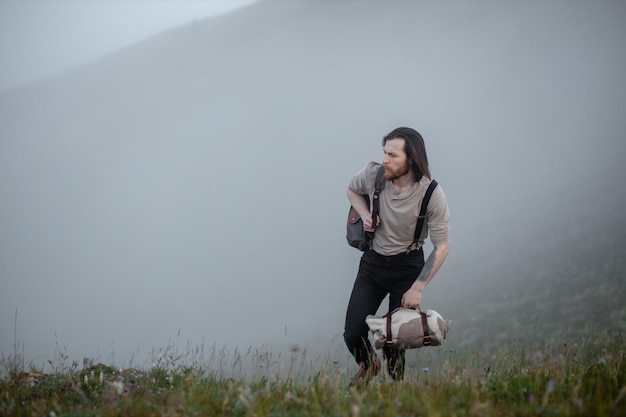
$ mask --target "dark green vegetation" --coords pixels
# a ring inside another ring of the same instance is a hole
[[[322,362],[305,373],[291,374],[291,369],[302,367],[303,363],[291,363],[289,372],[266,375],[259,369],[256,376],[249,377],[220,375],[202,367],[182,366],[155,367],[147,371],[132,369],[121,370],[100,364],[87,366],[82,370],[64,369],[48,375],[33,371],[10,375],[0,385],[0,416],[184,416],[207,415],[242,416],[346,416],[388,415],[393,416],[538,416],[626,416],[626,335],[617,334],[605,339],[544,347],[541,351],[510,350],[488,355],[432,349],[420,351],[418,364],[412,366],[404,383],[392,383],[380,375],[366,390],[358,391],[347,387],[345,374],[338,368]],[[438,369],[420,368],[420,361],[431,362],[431,355],[437,356]],[[300,362],[296,353],[291,359]]]

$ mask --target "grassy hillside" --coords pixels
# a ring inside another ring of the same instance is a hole
[[[543,229],[534,230],[529,236],[520,236],[521,243],[514,257],[487,271],[488,277],[458,295],[446,308],[448,316],[461,318],[461,323],[451,331],[452,340],[463,346],[504,349],[513,344],[527,346],[539,343],[563,342],[604,337],[626,331],[626,237],[624,207],[626,196],[620,186],[597,189],[590,188],[580,192],[576,197],[560,203],[566,210],[554,210]]]
[[[442,365],[436,368],[423,367],[416,372],[409,372],[404,382],[393,383],[379,376],[370,386],[358,390],[347,386],[344,372],[331,362],[317,363],[313,366],[295,351],[288,368],[269,366],[261,352],[253,375],[244,378],[240,372],[221,372],[204,364],[178,365],[173,362],[159,362],[150,370],[120,369],[102,364],[86,364],[83,369],[65,368],[45,375],[35,370],[14,374],[0,383],[0,415],[7,416],[149,416],[153,415],[168,416],[204,415],[219,416],[322,416],[427,415],[450,416],[561,416],[616,416],[626,414],[626,356],[624,336],[614,335],[606,340],[553,347],[528,356],[523,350],[512,349],[493,355],[478,353],[469,356],[447,353]],[[426,358],[433,352],[441,354],[444,350],[424,350]],[[230,371],[235,371],[239,365],[235,360]]]

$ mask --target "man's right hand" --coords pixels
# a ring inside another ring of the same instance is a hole
[[[368,206],[367,201],[363,195],[360,195],[352,191],[348,187],[347,192],[348,200],[352,206],[360,216],[363,223],[365,233],[366,232],[374,232],[375,228],[380,224],[380,216],[377,220],[376,225],[372,226],[372,215]]]
[[[369,232],[374,232],[376,227],[380,224],[380,217],[377,218],[377,222],[375,226],[372,225],[372,216],[370,215],[368,216],[362,217],[364,231]]]

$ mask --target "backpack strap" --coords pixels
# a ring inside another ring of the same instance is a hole
[[[426,217],[427,206],[428,206],[431,196],[438,183],[433,179],[429,185],[422,201],[420,209],[414,235],[414,239],[410,246],[407,249],[407,253],[418,243],[423,227]]]
[[[349,245],[363,251],[371,249],[374,232],[365,232],[360,216],[352,205],[348,213],[347,230],[346,237]],[[385,185],[384,176],[384,169],[381,163],[377,172],[376,172],[374,193],[371,200],[369,194],[362,195],[371,214],[375,225],[378,221],[380,210],[380,193],[383,189]]]
[[[381,165],[377,173],[375,185],[375,190],[373,195],[372,208],[372,222],[374,227],[377,223],[377,220],[379,216],[380,210],[380,192],[383,190],[385,182],[384,181],[384,169],[382,165]]]

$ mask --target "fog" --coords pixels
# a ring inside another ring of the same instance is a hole
[[[0,93],[0,333],[2,354],[12,354],[17,337],[27,359],[41,365],[63,348],[72,358],[92,357],[106,362],[148,364],[153,349],[173,343],[212,346],[270,346],[284,350],[296,345],[319,352],[340,343],[345,309],[361,253],[345,244],[346,186],[351,177],[369,161],[382,159],[381,137],[399,125],[413,126],[424,135],[433,174],[448,196],[452,223],[450,256],[424,295],[424,306],[443,312],[467,287],[500,284],[490,270],[568,238],[561,225],[603,221],[589,216],[584,193],[602,197],[623,188],[625,144],[626,3],[620,2],[374,2],[333,2],[264,0],[230,14],[185,25],[50,79]],[[450,317],[455,326],[463,326],[463,317]]]
[[[0,2],[0,59],[2,66],[0,73],[0,90],[11,88],[64,72],[70,68],[85,64],[152,36],[190,22],[227,13],[250,4],[256,0],[211,0],[207,1],[193,0],[111,0],[107,1],[91,0],[76,1],[72,0],[41,1],[37,0],[5,0]]]

